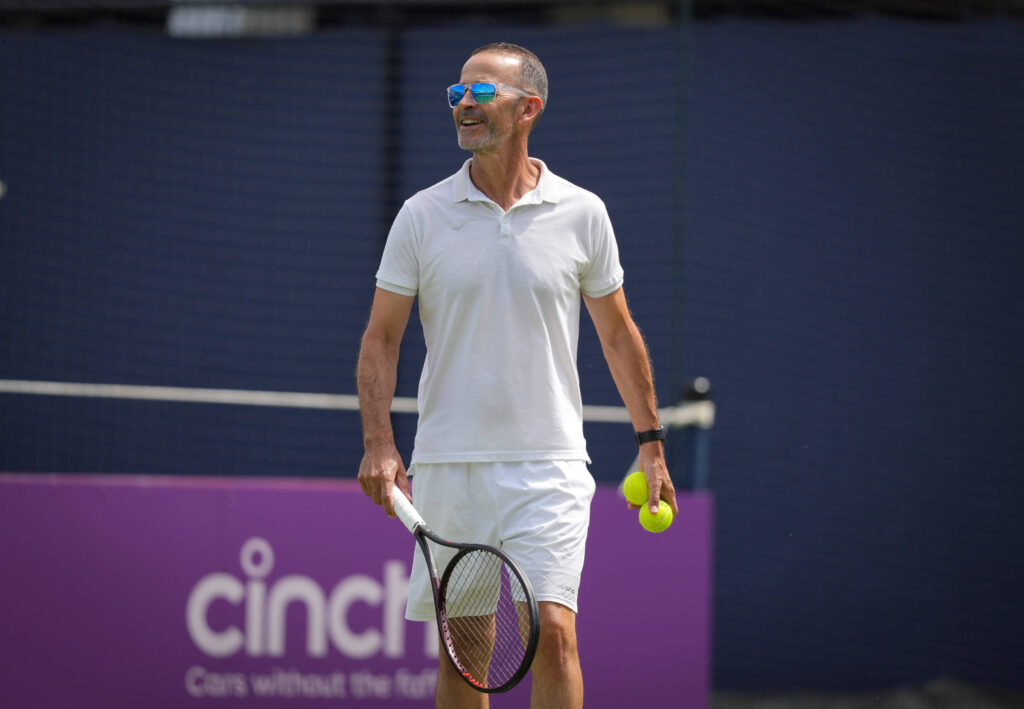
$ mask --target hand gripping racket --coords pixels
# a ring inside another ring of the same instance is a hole
[[[526,675],[536,651],[539,634],[539,611],[531,584],[519,566],[499,549],[487,545],[455,543],[444,539],[433,533],[405,495],[396,487],[393,493],[395,512],[414,536],[425,558],[430,576],[439,633],[448,658],[463,679],[478,691],[492,693],[508,691]],[[435,559],[426,541],[458,550],[439,577]]]

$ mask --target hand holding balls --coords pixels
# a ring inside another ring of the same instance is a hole
[[[657,513],[652,513],[647,505],[649,494],[649,490],[645,474],[641,471],[636,471],[627,476],[623,484],[623,492],[628,502],[640,506],[639,515],[639,522],[644,529],[653,533],[659,533],[669,528],[674,520],[674,515],[670,506],[664,500],[659,500]]]

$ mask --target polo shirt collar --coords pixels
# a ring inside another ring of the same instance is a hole
[[[522,198],[517,204],[523,205],[530,204],[539,204],[543,202],[557,203],[561,195],[556,181],[544,162],[536,158],[530,158],[531,162],[539,166],[541,172],[537,187]],[[466,160],[461,169],[455,174],[453,184],[453,202],[470,201],[492,201],[474,185],[470,177],[470,166],[472,158]]]

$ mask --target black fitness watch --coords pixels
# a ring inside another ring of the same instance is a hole
[[[666,434],[663,426],[659,426],[658,428],[642,432],[635,432],[635,440],[638,446],[653,441],[660,441],[664,442],[666,439]]]

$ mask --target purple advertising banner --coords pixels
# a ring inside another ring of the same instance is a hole
[[[357,708],[432,707],[437,658],[437,632],[431,624],[406,622],[403,615],[414,542],[405,528],[372,504],[353,481],[12,475],[0,475],[0,705],[19,708],[80,707],[124,708],[206,706],[310,707],[330,705]],[[599,487],[594,501],[577,627],[589,709],[617,709],[635,704],[701,709],[709,705],[712,499],[708,494],[681,495],[676,524],[663,534],[646,534],[612,487]],[[529,677],[511,693],[492,696],[491,707],[529,707]]]

